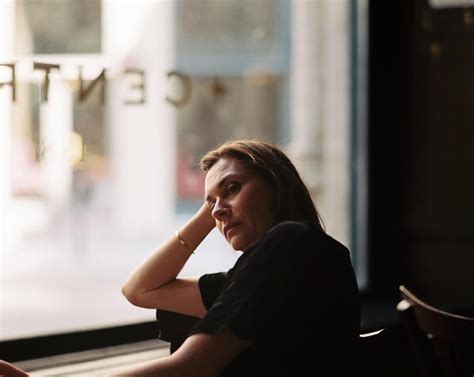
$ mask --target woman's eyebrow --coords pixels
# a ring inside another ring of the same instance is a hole
[[[221,189],[226,183],[229,179],[231,179],[236,176],[237,176],[237,174],[232,172],[225,175],[225,176],[221,178],[219,182],[217,184],[217,189]],[[206,203],[207,202],[211,200],[212,200],[212,195],[211,197],[208,193],[205,198]]]

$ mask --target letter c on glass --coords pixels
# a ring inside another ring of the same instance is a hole
[[[182,73],[177,71],[171,71],[166,74],[168,78],[172,77],[176,77],[180,81],[182,89],[180,98],[171,98],[169,95],[165,98],[167,102],[171,103],[174,106],[179,108],[182,107],[188,103],[191,97],[192,87],[191,80],[188,75]]]

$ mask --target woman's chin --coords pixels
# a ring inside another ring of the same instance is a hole
[[[244,252],[247,250],[257,242],[255,241],[244,240],[237,238],[232,238],[229,242],[231,246],[235,251],[239,251]]]
[[[228,241],[231,247],[236,251],[243,251],[247,248],[247,243],[242,241],[238,236],[234,236],[229,240]]]

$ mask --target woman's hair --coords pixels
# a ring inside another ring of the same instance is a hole
[[[255,140],[238,140],[236,141],[228,141],[217,148],[208,152],[201,160],[200,165],[201,169],[206,173],[219,160],[225,158],[235,158],[250,168],[262,175],[270,184],[270,186],[273,190],[276,209],[275,212],[275,222],[278,223],[285,221],[307,221],[312,223],[320,229],[324,231],[323,223],[317,210],[306,187],[292,162],[289,159],[279,148],[269,143]]]

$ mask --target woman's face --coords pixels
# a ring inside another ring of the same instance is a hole
[[[273,224],[274,218],[271,205],[273,193],[269,183],[261,176],[238,160],[233,158],[224,158],[217,161],[208,171],[205,182],[205,199],[210,207],[218,229],[234,249],[244,251],[258,241]]]

